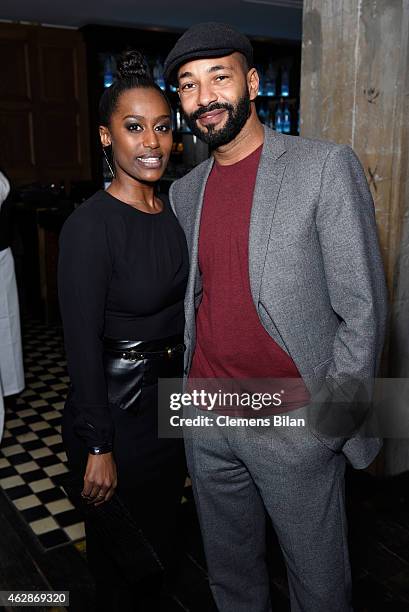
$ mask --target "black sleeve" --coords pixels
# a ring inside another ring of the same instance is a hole
[[[58,286],[60,306],[63,324],[68,370],[73,388],[72,401],[75,413],[75,430],[83,439],[88,447],[101,445],[112,442],[113,427],[108,406],[106,384],[103,363],[102,340],[103,336],[105,303],[112,267],[105,222],[95,209],[78,208],[65,223],[60,236],[60,248],[58,268]]]

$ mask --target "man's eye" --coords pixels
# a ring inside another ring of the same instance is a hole
[[[186,83],[182,85],[180,89],[183,91],[189,89],[190,89],[195,85],[192,83]]]
[[[230,78],[226,75],[218,75],[215,80],[217,81],[217,80],[221,81]]]

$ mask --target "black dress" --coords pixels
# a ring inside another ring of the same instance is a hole
[[[137,210],[103,191],[99,191],[75,211],[66,222],[61,232],[58,277],[59,295],[71,388],[64,410],[62,432],[70,470],[83,477],[88,456],[88,447],[112,442],[118,477],[117,492],[165,560],[169,540],[185,477],[184,453],[181,440],[161,439],[157,437],[157,409],[155,391],[152,387],[137,411],[121,410],[109,403],[104,365],[104,337],[125,340],[150,341],[184,334],[183,302],[188,273],[188,256],[185,238],[166,197],[161,198],[164,205],[161,213],[151,214]],[[98,584],[121,585],[121,578],[103,557],[96,541],[90,540],[87,530],[87,554]],[[182,376],[182,360],[177,374]]]

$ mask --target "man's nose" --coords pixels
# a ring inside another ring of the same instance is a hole
[[[205,107],[209,106],[212,103],[217,101],[217,95],[213,89],[210,85],[200,85],[198,92],[198,98],[197,102],[198,106]]]

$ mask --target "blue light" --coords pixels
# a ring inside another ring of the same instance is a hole
[[[104,88],[109,88],[113,83],[113,77],[112,73],[105,73],[104,76]]]

